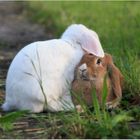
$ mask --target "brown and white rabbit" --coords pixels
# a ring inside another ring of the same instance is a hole
[[[113,60],[110,54],[104,54],[106,55],[102,58],[89,54],[85,54],[81,60],[79,64],[76,69],[75,74],[75,79],[72,84],[72,88],[73,94],[79,94],[80,98],[83,98],[86,103],[88,106],[92,105],[92,91],[93,87],[96,91],[96,92],[100,105],[102,102],[102,97],[104,81],[105,77],[106,77],[107,86],[107,90],[108,92],[106,101],[107,108],[114,108],[118,105],[120,100],[122,96],[122,86],[123,76],[118,68],[114,65]],[[72,95],[72,98],[75,105],[78,105],[78,102],[74,95]],[[82,92],[82,96],[81,94]]]

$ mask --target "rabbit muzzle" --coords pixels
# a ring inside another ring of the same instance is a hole
[[[86,64],[85,63],[83,64],[82,65],[78,67],[77,74],[77,78],[78,80],[89,81],[95,81],[97,76],[96,73],[91,76],[92,75],[89,75],[88,69]]]

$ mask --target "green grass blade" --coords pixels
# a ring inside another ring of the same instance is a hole
[[[4,116],[0,117],[0,128],[1,128],[6,131],[11,130],[13,128],[13,124],[12,123],[17,119],[28,113],[28,111],[26,110],[22,111],[13,112],[9,113]]]
[[[92,92],[92,99],[95,112],[96,117],[100,124],[101,124],[102,120],[101,122],[101,114],[99,102],[97,97],[95,89],[93,87]]]
[[[106,101],[108,93],[107,84],[107,74],[104,79],[103,87],[102,96],[102,109],[105,110],[106,105]]]

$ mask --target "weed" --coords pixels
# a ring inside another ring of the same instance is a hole
[[[0,128],[5,131],[8,131],[13,129],[13,122],[15,122],[15,120],[16,120],[26,114],[27,114],[28,111],[15,111],[17,112],[12,112],[5,115],[6,116],[1,116],[0,119]]]

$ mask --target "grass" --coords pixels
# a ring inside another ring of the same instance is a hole
[[[75,111],[69,112],[30,114],[25,113],[24,116],[20,117],[20,122],[27,120],[29,126],[25,127],[22,132],[14,127],[16,126],[10,127],[10,133],[8,128],[1,126],[0,133],[1,138],[5,137],[6,138],[10,137],[15,138],[140,138],[140,132],[139,130],[140,126],[136,126],[140,120],[140,112],[139,105],[132,105],[131,102],[132,98],[136,96],[140,96],[140,46],[140,38],[139,40],[140,32],[139,30],[140,26],[140,12],[139,10],[140,6],[140,2],[122,2],[90,1],[89,2],[83,1],[45,1],[35,2],[31,1],[26,3],[27,5],[25,13],[29,18],[32,22],[37,22],[45,26],[47,34],[51,33],[54,38],[59,38],[60,36],[67,26],[73,23],[81,23],[96,31],[99,36],[104,50],[109,53],[113,55],[114,61],[119,68],[122,72],[125,78],[124,85],[123,93],[123,97],[120,108],[115,109],[110,112],[104,109],[104,104],[102,109],[100,111],[100,107],[93,91],[94,108],[95,109],[91,110],[85,107],[85,113],[79,113]],[[5,129],[7,130],[10,134],[5,135]],[[6,118],[8,116],[2,116],[0,119]],[[106,95],[106,90],[104,87],[104,95]],[[13,115],[15,120],[17,117],[17,115]],[[9,123],[6,119],[5,123]],[[32,128],[36,128],[37,132]],[[18,132],[17,134],[13,133],[16,131]],[[104,96],[103,99],[104,101],[106,96]]]
[[[120,109],[112,110],[114,111],[110,112],[107,111],[103,105],[100,110],[100,106],[97,99],[95,91],[93,91],[93,102],[94,110],[89,110],[91,109],[86,108],[85,112],[79,114],[79,113],[75,111],[69,112],[47,113],[47,116],[45,113],[33,114],[28,114],[28,112],[16,112],[10,113],[0,118],[0,121],[2,125],[1,128],[2,128],[4,133],[7,132],[7,133],[12,132],[10,135],[10,138],[30,138],[28,137],[37,138],[73,138],[71,139],[80,138],[140,138],[139,127],[136,127],[135,129],[131,126],[131,122],[134,121],[140,121],[140,112],[138,107],[133,108],[132,107],[130,111],[125,111]],[[28,124],[26,127],[23,124],[23,127],[20,125],[25,123],[27,121],[29,124],[30,120],[35,120],[32,122],[32,126]],[[20,116],[20,120],[19,121],[15,123],[15,119],[19,118]],[[15,131],[16,130],[18,130],[18,131],[17,135],[13,135]],[[20,128],[21,132],[17,129]],[[108,92],[105,89],[104,92]],[[104,93],[102,94],[106,95],[108,94]],[[104,101],[106,97],[103,97]],[[8,138],[9,136],[8,134],[6,138]],[[27,118],[27,119],[25,122],[25,118]],[[1,137],[4,138],[6,137]]]

